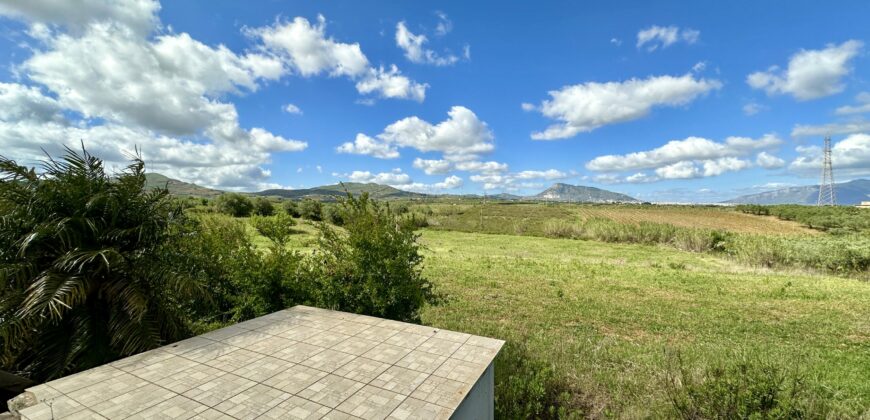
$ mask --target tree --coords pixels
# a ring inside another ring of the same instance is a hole
[[[270,216],[275,213],[274,207],[272,203],[266,198],[262,197],[258,197],[254,203],[254,214],[262,216]]]
[[[323,209],[322,202],[308,198],[305,199],[303,199],[300,205],[300,213],[301,217],[308,220],[317,221],[322,221],[322,215]]]
[[[0,361],[3,369],[41,382],[162,345],[184,337],[188,330],[178,302],[203,298],[205,294],[197,282],[168,262],[178,240],[186,234],[187,220],[166,189],[147,190],[143,162],[138,157],[117,176],[107,175],[101,161],[84,151],[79,154],[68,148],[62,159],[45,161],[42,174],[0,156],[0,285],[3,289],[0,299]]]
[[[341,204],[344,221],[343,229],[336,229],[325,223],[319,224],[319,237],[316,250],[308,259],[310,276],[316,284],[311,288],[312,298],[319,306],[405,321],[418,321],[423,304],[436,302],[437,298],[432,285],[421,273],[422,256],[419,251],[418,237],[408,224],[403,222],[386,207],[370,200],[367,193],[363,193],[358,199],[349,194]]]
[[[300,217],[300,213],[297,205],[295,201],[289,200],[284,201],[282,205],[284,210],[289,216],[294,217]]]
[[[216,206],[221,213],[227,214],[236,217],[246,217],[250,215],[254,208],[254,204],[249,198],[237,193],[227,193],[219,196],[215,201]]]

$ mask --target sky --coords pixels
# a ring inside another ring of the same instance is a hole
[[[840,181],[870,176],[870,1],[742,1],[722,2],[666,1],[503,2],[215,1],[0,0],[0,151],[0,155],[30,166],[80,144],[118,170],[139,150],[149,171],[209,187],[240,191],[309,187],[346,181],[379,183],[423,193],[534,194],[556,182],[596,186],[651,201],[715,202],[743,194],[818,182],[823,136],[832,136],[835,178]]]

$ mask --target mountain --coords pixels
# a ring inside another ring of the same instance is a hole
[[[204,187],[170,178],[157,173],[146,173],[146,188],[150,189],[157,188],[167,188],[171,195],[183,197],[198,197],[213,198],[223,193],[222,191],[211,189]]]
[[[347,192],[357,196],[364,192],[368,192],[371,198],[382,200],[389,199],[398,199],[419,198],[428,197],[424,194],[405,191],[394,188],[390,186],[371,183],[357,183],[349,182],[347,183],[316,187],[305,189],[271,189],[253,193],[254,195],[265,196],[273,196],[296,199],[307,198],[314,198],[324,200],[334,200],[340,197],[345,197]]]
[[[791,187],[760,193],[740,196],[724,202],[726,203],[735,204],[816,204],[818,199],[819,185],[808,185],[810,186]],[[837,204],[846,205],[856,205],[860,202],[870,200],[870,179],[859,179],[847,182],[835,184],[834,188]]]
[[[551,201],[572,202],[589,202],[598,203],[621,202],[631,203],[638,202],[638,200],[627,195],[592,187],[571,185],[569,184],[557,183],[537,195],[526,197],[530,199]]]

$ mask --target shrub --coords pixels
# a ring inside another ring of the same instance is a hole
[[[245,196],[235,193],[228,193],[220,195],[215,201],[215,205],[217,206],[219,212],[236,217],[246,217],[250,215],[254,208],[253,202]]]
[[[262,197],[258,197],[254,202],[254,214],[261,216],[269,216],[273,215],[275,211],[272,202],[266,198]]]
[[[284,209],[285,213],[292,217],[296,218],[300,217],[299,207],[298,207],[296,202],[289,200],[284,201],[282,205],[283,209]]]
[[[688,366],[680,355],[672,356],[665,381],[665,389],[673,411],[679,417],[685,419],[756,419],[832,418],[831,396],[824,390],[811,384],[802,372],[797,369],[799,364],[782,365],[765,358],[734,351],[725,360],[699,369]]]
[[[186,218],[165,189],[147,190],[143,162],[137,158],[122,172],[113,176],[105,172],[102,161],[84,151],[77,153],[69,149],[62,159],[45,162],[42,174],[0,157],[0,283],[4,288],[0,306],[0,345],[2,368],[41,381],[106,363],[114,359],[150,349],[183,337],[187,331],[184,314],[179,309],[179,302],[200,299],[204,294],[202,288],[167,258],[175,252],[175,246],[188,232]]]
[[[337,205],[331,205],[325,207],[324,212],[324,220],[337,226],[342,226],[344,223],[344,216],[341,207]]]
[[[253,216],[250,221],[252,226],[261,234],[273,242],[282,246],[285,246],[291,235],[295,233],[292,228],[296,223],[290,216],[285,213],[279,213],[274,216]]]
[[[308,220],[317,221],[322,221],[323,204],[319,201],[308,198],[302,200],[299,207],[299,212],[301,217]]]
[[[416,235],[384,206],[370,200],[366,193],[355,199],[350,193],[341,204],[345,217],[344,229],[340,231],[326,224],[320,224],[317,248],[308,261],[309,271],[315,283],[313,299],[317,305],[346,311],[406,321],[418,321],[421,309],[425,303],[436,301],[432,284],[422,276],[420,264],[422,260]]]

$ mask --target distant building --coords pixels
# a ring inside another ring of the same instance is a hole
[[[870,201],[863,201],[858,205],[855,207],[861,208],[870,209]]]

